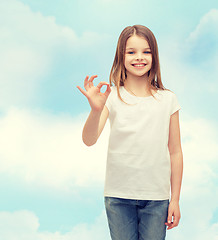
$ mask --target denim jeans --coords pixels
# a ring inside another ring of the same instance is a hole
[[[126,199],[110,197],[104,197],[105,202],[106,214],[107,216],[110,233],[112,240],[164,240],[166,235],[166,227],[165,222],[167,222],[169,200],[140,200]]]

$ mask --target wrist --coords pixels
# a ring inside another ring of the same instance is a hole
[[[97,109],[99,110],[95,109],[91,109],[91,113],[95,115],[101,115],[102,111],[102,109]]]
[[[177,198],[171,198],[170,202],[172,202],[179,203],[179,199]]]

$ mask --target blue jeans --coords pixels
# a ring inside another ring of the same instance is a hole
[[[104,197],[105,203],[106,211],[110,233],[112,240],[164,240],[166,235],[166,227],[165,222],[167,222],[169,200],[140,200],[126,199],[110,197]]]

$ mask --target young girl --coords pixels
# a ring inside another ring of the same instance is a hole
[[[110,76],[110,84],[101,81],[95,88],[93,81],[97,76],[86,77],[84,83],[85,90],[78,86],[77,87],[87,98],[91,107],[91,112],[85,124],[82,135],[84,143],[88,146],[95,144],[101,133],[109,116],[111,129],[108,150],[104,196],[107,217],[112,240],[165,240],[166,228],[171,229],[179,224],[180,216],[179,201],[183,167],[183,157],[180,139],[179,114],[180,105],[175,94],[163,86],[161,78],[157,43],[153,34],[146,26],[134,25],[125,28],[120,35]],[[104,84],[108,87],[102,94],[101,89]]]

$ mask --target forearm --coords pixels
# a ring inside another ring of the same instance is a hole
[[[182,151],[180,151],[176,153],[170,155],[171,163],[171,200],[179,201],[180,197],[180,193],[182,180],[183,170],[183,156]]]
[[[101,114],[101,111],[94,111],[92,109],[85,124],[83,130],[82,137],[83,141],[87,146],[91,146],[91,145],[95,144],[98,138],[98,134],[99,122]]]

